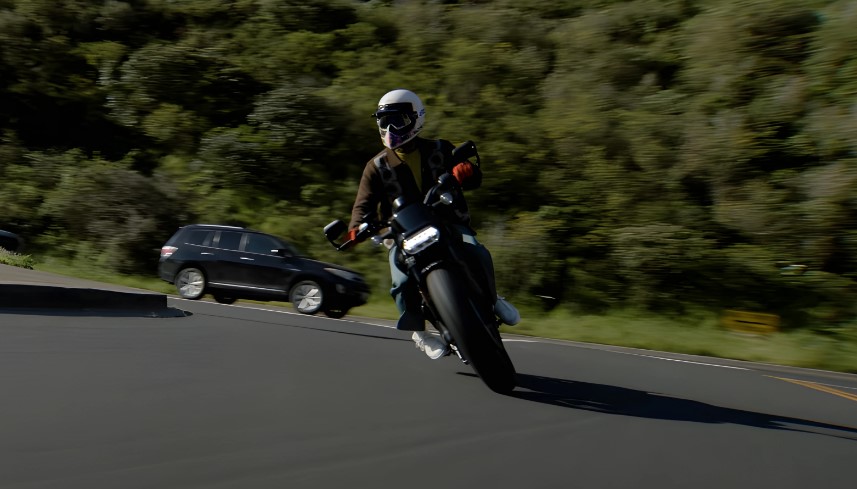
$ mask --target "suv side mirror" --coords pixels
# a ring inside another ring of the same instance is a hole
[[[271,251],[278,256],[283,257],[288,257],[292,256],[291,252],[287,249],[282,248],[280,249],[276,249]]]

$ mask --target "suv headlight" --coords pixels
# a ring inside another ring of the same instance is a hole
[[[362,282],[363,280],[362,276],[356,273],[340,269],[334,268],[325,268],[324,270],[328,272],[341,278],[349,281]]]
[[[409,254],[414,254],[418,253],[439,240],[440,234],[439,230],[436,228],[431,226],[423,229],[408,238],[404,239],[402,243],[403,251]]]

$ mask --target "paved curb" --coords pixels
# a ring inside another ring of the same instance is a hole
[[[0,284],[0,308],[11,308],[92,309],[135,309],[158,310],[167,308],[166,296],[158,294],[137,293],[98,289],[84,288],[71,288],[47,285]]]
[[[182,317],[188,315],[182,311],[168,306],[166,294],[164,294],[38,271],[4,265],[0,265],[0,313],[23,314],[99,315],[114,316],[159,317]]]
[[[151,293],[140,293],[84,288],[72,288],[44,285],[0,284],[0,314],[37,314],[77,316],[85,315],[162,318],[189,316],[189,314],[181,310],[168,306],[166,295]]]

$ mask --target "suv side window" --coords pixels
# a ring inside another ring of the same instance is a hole
[[[279,242],[270,237],[265,235],[248,233],[244,251],[251,253],[256,253],[270,255],[276,254],[271,251],[280,248]]]
[[[185,241],[186,244],[205,246],[210,246],[213,238],[213,231],[203,230],[192,230],[187,235]]]
[[[217,247],[222,249],[231,250],[237,251],[241,242],[242,234],[241,232],[221,231]]]

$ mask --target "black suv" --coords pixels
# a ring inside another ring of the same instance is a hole
[[[369,287],[359,273],[341,266],[317,261],[301,255],[295,247],[274,236],[240,227],[198,224],[183,226],[160,248],[159,273],[162,280],[175,284],[180,296],[187,299],[198,299],[208,292],[220,303],[230,304],[240,299],[289,301],[301,313],[314,314],[320,311],[330,317],[341,318],[352,308],[366,303],[369,295]]]
[[[11,232],[0,230],[0,248],[3,248],[11,252],[17,252],[21,250],[23,244],[21,238],[17,235]]]

